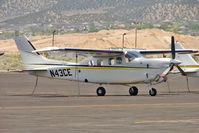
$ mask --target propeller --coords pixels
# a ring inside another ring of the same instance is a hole
[[[182,73],[182,75],[186,76],[186,73],[181,69],[179,65],[181,62],[177,60],[175,60],[176,54],[175,47],[175,43],[174,36],[172,36],[171,39],[171,52],[172,58],[171,62],[170,67],[169,67],[160,75],[162,78],[166,79],[166,77],[171,70],[172,70],[174,66],[176,66],[178,70]],[[163,80],[165,81],[167,80]]]
[[[182,75],[186,76],[186,73],[181,69],[179,65],[181,62],[177,60],[175,60],[176,54],[175,47],[175,43],[174,36],[172,36],[171,39],[171,52],[172,56],[171,67],[172,68],[174,67],[172,66],[176,66],[178,70],[182,73]],[[171,71],[173,69],[170,69],[170,70]]]

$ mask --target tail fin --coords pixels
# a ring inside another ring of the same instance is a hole
[[[176,54],[176,59],[180,61],[182,61],[181,65],[197,65],[198,63],[194,60],[190,54]],[[175,43],[176,49],[184,49],[184,48],[180,43],[176,43],[176,45]]]
[[[27,69],[33,69],[35,65],[37,65],[41,63],[46,63],[47,61],[47,59],[38,53],[32,53],[33,50],[36,50],[34,46],[31,43],[26,36],[23,36],[15,38],[15,41],[21,56],[23,61],[26,68]]]

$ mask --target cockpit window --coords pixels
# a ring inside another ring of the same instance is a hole
[[[117,57],[116,60],[116,64],[122,64],[122,58],[121,57]]]
[[[126,58],[128,58],[129,62],[135,59],[136,58],[138,58],[145,57],[143,56],[139,53],[136,51],[127,51],[127,53],[125,55]]]

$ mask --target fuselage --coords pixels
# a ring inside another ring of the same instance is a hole
[[[124,57],[111,57],[107,58],[107,57],[102,58],[96,57],[91,57],[79,63],[73,63],[64,65],[63,63],[59,65],[60,64],[42,65],[36,67],[39,68],[46,68],[47,70],[48,71],[44,71],[33,73],[39,76],[62,79],[73,80],[85,82],[97,83],[102,84],[122,84],[143,83],[147,83],[155,81],[169,66],[170,62],[170,58],[146,58],[140,57],[142,58],[136,58],[132,60],[129,60]]]

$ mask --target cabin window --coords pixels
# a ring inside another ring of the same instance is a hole
[[[103,65],[103,61],[101,60],[97,60],[97,66],[102,66]]]
[[[121,57],[117,57],[116,60],[116,64],[122,64],[122,58]]]
[[[109,58],[108,63],[109,65],[113,65],[114,63],[114,58]]]

